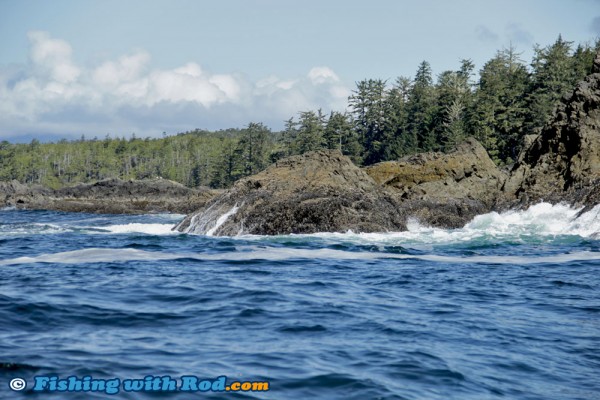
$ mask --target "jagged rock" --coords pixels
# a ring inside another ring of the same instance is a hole
[[[0,183],[0,204],[22,208],[77,212],[124,214],[133,214],[159,212],[189,213],[201,207],[220,192],[208,189],[192,189],[172,181],[161,179],[134,181],[125,181],[118,179],[108,179],[91,184],[84,184],[53,190],[37,186],[26,186],[15,181]]]
[[[379,183],[393,190],[399,201],[404,214],[413,216],[429,225],[443,227],[458,227],[463,225],[476,215],[490,211],[501,194],[500,190],[506,178],[506,174],[499,170],[482,146],[473,138],[469,138],[450,153],[425,153],[407,157],[398,161],[383,162],[366,168],[366,172]]]
[[[595,59],[594,72],[579,83],[571,95],[563,98],[557,108],[553,118],[529,146],[525,147],[503,188],[509,200],[505,207],[518,205],[527,206],[538,201],[565,202],[575,205],[592,205],[598,203],[598,186],[600,186],[600,52]]]
[[[176,229],[199,234],[234,235],[239,233],[272,235],[276,234],[355,231],[366,232],[398,231],[405,229],[405,216],[400,213],[396,204],[389,194],[366,173],[337,151],[317,151],[281,160],[258,174],[236,182],[232,188],[210,202],[202,209],[186,218]]]

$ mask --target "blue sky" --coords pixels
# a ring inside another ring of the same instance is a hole
[[[0,138],[58,137],[120,135],[154,136],[197,128],[217,129],[243,126],[252,121],[261,121],[275,129],[281,128],[284,120],[300,111],[317,108],[342,110],[356,81],[366,78],[394,79],[400,75],[412,76],[421,60],[429,60],[435,73],[458,68],[460,58],[471,58],[478,69],[501,48],[513,44],[528,63],[534,43],[547,46],[560,35],[574,43],[589,42],[600,36],[600,0],[536,0],[506,1],[447,0],[393,1],[234,0],[206,1],[172,0],[168,1],[108,0],[0,0]]]

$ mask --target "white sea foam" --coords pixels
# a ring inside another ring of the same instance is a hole
[[[578,217],[581,208],[577,209],[561,204],[554,205],[547,203],[539,203],[525,210],[512,210],[501,213],[493,212],[477,216],[463,227],[458,229],[449,229],[435,228],[423,225],[417,219],[409,219],[407,226],[407,231],[399,232],[373,233],[356,233],[351,231],[344,233],[323,233],[296,235],[285,235],[286,240],[316,238],[332,242],[349,242],[359,244],[399,245],[416,245],[451,244],[491,238],[513,240],[519,240],[554,237],[564,235],[573,235],[596,238],[600,236],[600,204]],[[248,240],[261,240],[266,236],[246,235],[241,237]]]
[[[220,216],[217,220],[214,226],[206,232],[207,237],[208,236],[213,236],[216,231],[226,222],[229,217],[233,215],[238,211],[239,207],[236,205],[226,213]]]
[[[141,233],[151,235],[167,235],[176,234],[180,233],[172,230],[174,226],[173,224],[149,223],[131,223],[127,224],[123,224],[111,225],[97,228],[102,231],[106,231],[111,233],[120,234],[137,233]]]
[[[546,263],[566,263],[578,261],[600,260],[600,253],[596,252],[583,251],[547,256],[532,257],[522,256],[452,256],[430,255],[414,255],[379,252],[357,252],[329,249],[268,248],[255,246],[244,246],[233,251],[214,254],[194,253],[175,253],[153,252],[136,249],[93,248],[27,257],[0,260],[0,265],[12,265],[36,263],[75,264],[107,262],[122,262],[150,260],[155,261],[162,261],[182,259],[191,259],[209,261],[227,260],[232,261],[262,260],[273,261],[283,261],[293,259],[324,259],[347,260],[368,260],[387,259],[408,260],[413,259],[434,262],[463,264],[467,263],[488,264],[513,264],[520,265]]]
[[[73,231],[70,228],[58,225],[46,223],[27,223],[25,224],[8,224],[4,226],[0,230],[0,236],[20,236],[37,235],[54,234],[63,233]]]

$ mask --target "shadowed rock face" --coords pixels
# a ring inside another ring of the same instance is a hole
[[[193,233],[223,235],[235,235],[239,233],[276,235],[276,234],[355,231],[366,232],[396,231],[405,229],[405,218],[400,212],[392,196],[363,171],[352,163],[350,159],[335,151],[317,151],[279,161],[259,174],[237,181],[231,189],[212,200],[207,206],[186,218],[176,229]]]
[[[598,203],[600,182],[600,53],[596,57],[593,73],[578,84],[572,94],[563,98],[557,108],[552,120],[522,153],[503,189],[506,193],[509,201],[508,206],[514,206],[516,202],[525,207],[541,200],[553,202],[563,201],[571,204],[591,206]]]
[[[189,213],[201,207],[220,192],[206,189],[200,190],[188,188],[178,183],[161,179],[138,181],[123,181],[119,179],[109,179],[92,184],[84,184],[53,190],[37,186],[28,186],[20,184],[16,181],[0,183],[0,204],[22,208],[51,210],[73,212],[107,213],[118,214],[132,214],[160,212]]]

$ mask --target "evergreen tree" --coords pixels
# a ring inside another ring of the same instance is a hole
[[[529,84],[529,76],[526,68],[513,47],[498,52],[494,58],[486,63],[480,72],[480,78],[471,121],[475,136],[482,144],[494,160],[499,163],[512,163],[518,154],[524,132],[524,126],[526,110],[525,98]]]
[[[427,61],[423,61],[418,68],[409,94],[408,103],[408,134],[417,139],[417,146],[420,151],[427,151],[436,150],[439,148],[437,139],[432,128],[433,117],[435,112],[434,93],[432,82],[432,74],[430,65]]]
[[[230,187],[238,177],[242,175],[242,169],[239,162],[238,153],[236,152],[237,146],[237,142],[233,141],[228,141],[223,144],[221,153],[217,162],[216,167],[210,182],[211,187],[222,188]]]
[[[247,128],[243,130],[236,150],[242,166],[242,176],[247,176],[255,174],[265,168],[267,161],[268,140],[271,131],[261,123],[250,123]]]
[[[467,135],[467,109],[472,103],[472,95],[470,78],[472,74],[473,66],[471,60],[462,60],[460,71],[446,71],[440,74],[436,88],[436,112],[434,118],[434,127],[441,149],[447,151],[451,149],[457,144],[463,141]]]
[[[576,81],[579,81],[592,72],[593,61],[596,55],[600,49],[600,39],[597,39],[596,44],[592,47],[588,45],[578,45],[572,56]]]
[[[393,86],[388,92],[386,100],[386,121],[385,131],[389,133],[389,140],[385,147],[384,159],[387,160],[395,159],[406,154],[411,154],[417,151],[418,143],[416,135],[408,130],[408,101],[412,83],[409,77],[398,77]]]
[[[382,160],[384,156],[384,147],[389,138],[385,129],[386,108],[385,99],[385,81],[369,79],[361,81],[357,83],[357,88],[349,98],[350,106],[353,112],[356,132],[364,149],[364,160],[365,164],[371,164]]]
[[[276,139],[276,145],[271,154],[269,158],[271,162],[275,162],[280,159],[299,153],[294,147],[297,141],[297,124],[291,116],[285,123],[284,130],[277,134]]]
[[[532,78],[527,99],[527,117],[525,129],[527,133],[538,133],[550,117],[560,97],[572,89],[577,79],[575,66],[570,54],[572,43],[563,40],[560,34],[555,43],[545,48],[535,47],[532,65]]]
[[[311,111],[301,112],[298,124],[297,132],[295,140],[292,146],[298,155],[307,152],[325,148],[324,129],[324,116],[319,108],[318,112]]]
[[[348,135],[347,130],[351,130],[351,126],[349,126],[346,115],[339,112],[332,111],[329,117],[325,126],[324,133],[324,139],[326,148],[331,149],[336,149],[342,151],[342,138]]]

